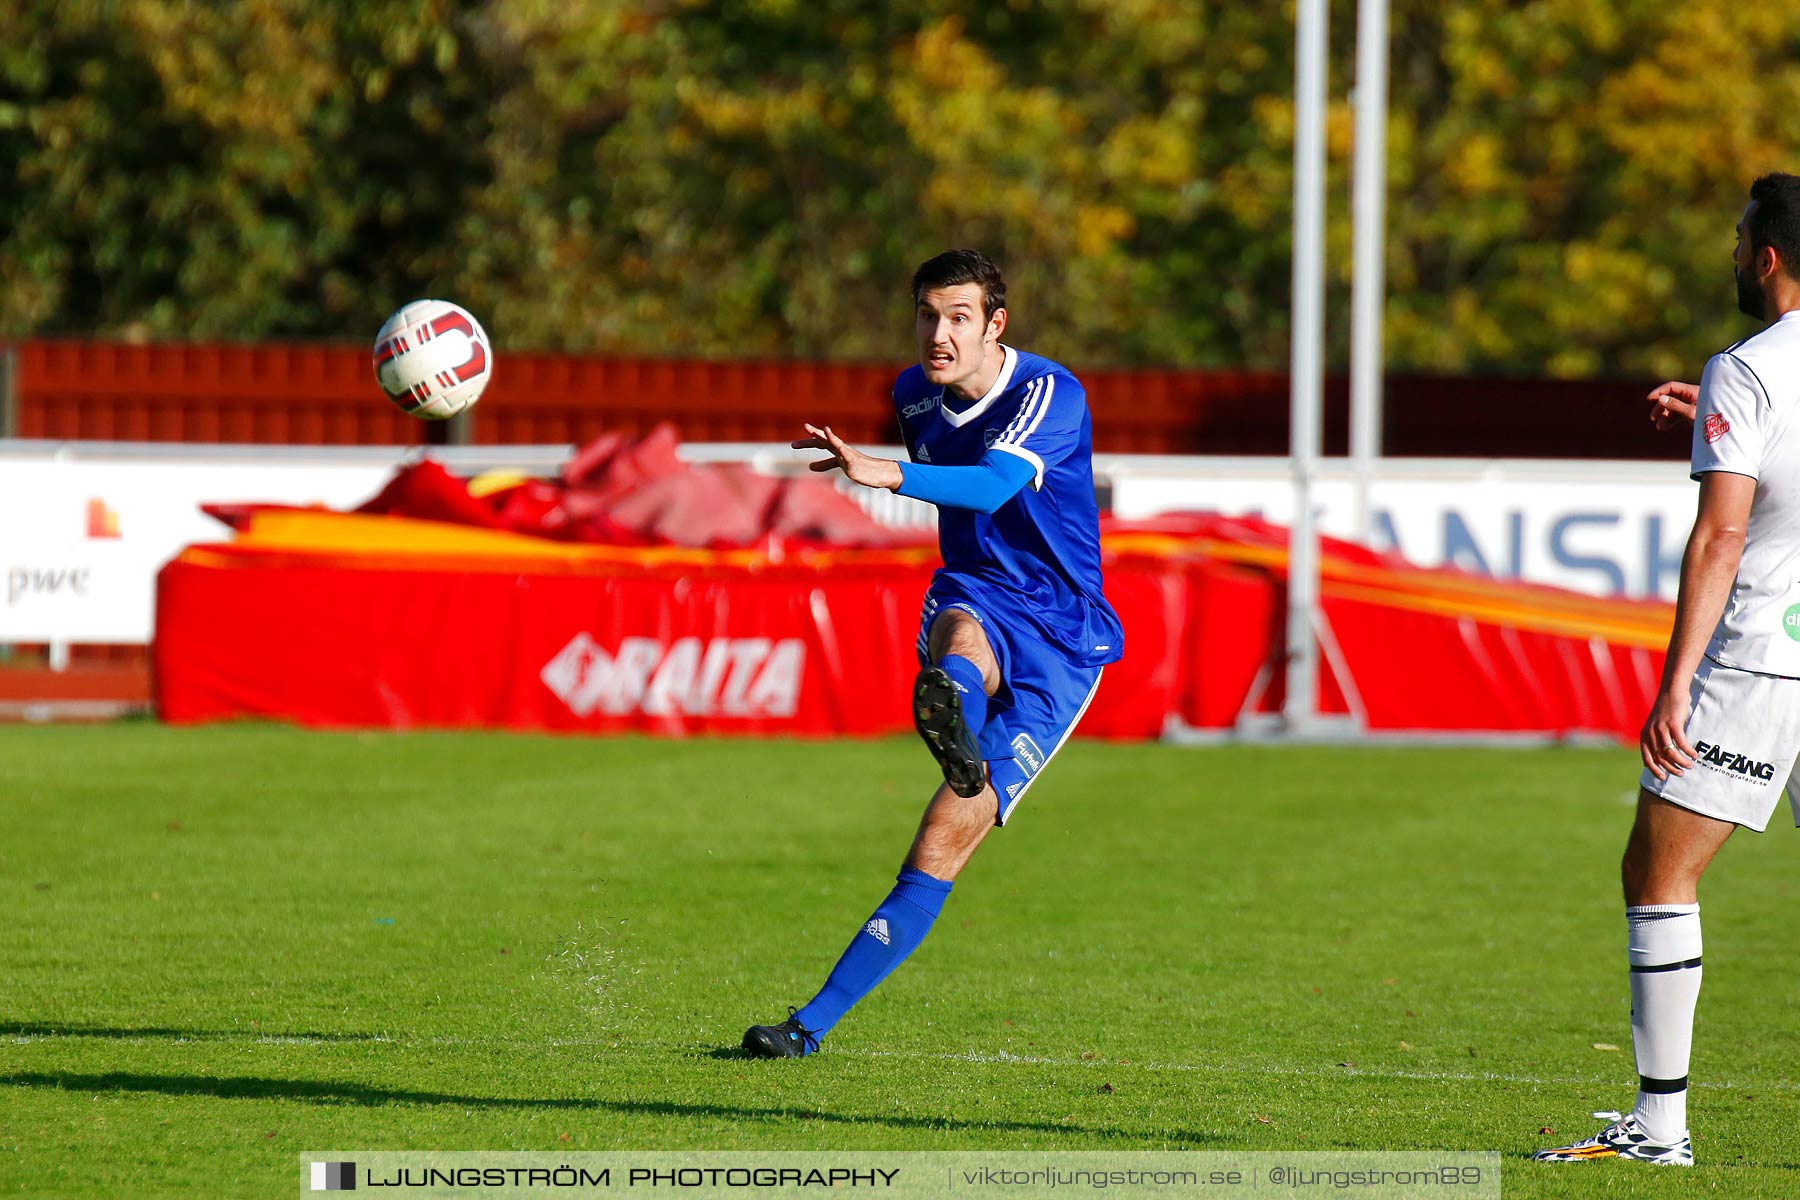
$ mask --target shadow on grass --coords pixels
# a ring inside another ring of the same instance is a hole
[[[25,1022],[0,1019],[0,1037],[59,1037],[133,1040],[142,1039],[170,1039],[182,1041],[303,1041],[327,1043],[360,1043],[389,1040],[382,1035],[354,1033],[297,1032],[280,1030],[244,1029],[210,1031],[156,1027],[108,1027],[66,1022]]]
[[[247,1077],[214,1077],[125,1073],[83,1074],[21,1072],[0,1076],[0,1087],[45,1089],[91,1093],[126,1092],[224,1099],[286,1100],[324,1105],[383,1106],[392,1104],[452,1105],[460,1108],[569,1111],[696,1118],[701,1117],[770,1121],[795,1120],[933,1131],[975,1131],[1083,1134],[1105,1139],[1140,1140],[1119,1130],[1057,1122],[996,1120],[978,1121],[882,1114],[858,1115],[792,1107],[752,1107],[580,1098],[486,1097],[376,1087],[346,1082]],[[1193,1146],[1223,1143],[1218,1136],[1188,1131],[1156,1133],[1158,1140]]]

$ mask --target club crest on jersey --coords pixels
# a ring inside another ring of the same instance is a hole
[[[1704,439],[1708,444],[1716,443],[1730,431],[1729,422],[1720,414],[1714,413],[1708,415],[1705,419],[1702,430]]]
[[[1772,764],[1748,759],[1745,755],[1730,751],[1704,741],[1697,741],[1694,745],[1699,762],[1719,772],[1741,776],[1747,779],[1767,783],[1773,779],[1774,769]]]

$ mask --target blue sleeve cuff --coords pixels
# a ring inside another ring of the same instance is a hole
[[[988,513],[994,512],[1036,478],[1036,470],[1032,463],[1015,454],[999,453],[990,448],[974,466],[941,466],[905,462],[899,463],[903,479],[897,493],[940,506],[965,508]]]

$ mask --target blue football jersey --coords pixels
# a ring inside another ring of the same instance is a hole
[[[952,408],[961,398],[926,381],[922,367],[915,365],[899,375],[892,393],[904,441],[913,462],[943,466],[973,466],[989,448],[1021,457],[1035,469],[1032,481],[991,515],[961,507],[939,506],[940,576],[953,576],[1017,601],[1014,615],[1036,627],[1040,637],[1077,665],[1098,666],[1121,658],[1123,638],[1118,618],[1103,594],[1097,508],[1092,469],[1091,419],[1082,386],[1065,367],[1039,356],[1004,347],[1004,365],[993,387],[980,400]]]

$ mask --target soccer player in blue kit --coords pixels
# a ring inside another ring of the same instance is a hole
[[[1004,823],[1077,725],[1098,687],[1102,668],[1122,656],[1122,629],[1102,590],[1097,506],[1092,475],[1090,417],[1082,386],[1064,366],[1000,343],[1007,324],[1004,280],[995,264],[978,251],[955,249],[922,263],[912,280],[920,363],[899,375],[892,393],[909,462],[864,455],[826,428],[811,427],[794,448],[827,451],[812,470],[841,470],[855,483],[896,492],[937,505],[942,559],[924,599],[917,648],[920,667],[912,692],[914,725],[943,772],[894,887],[854,937],[816,996],[779,1024],[753,1026],[743,1035],[743,1049],[757,1057],[798,1057],[817,1051],[821,1038],[920,944],[942,909],[954,881],[990,829]]]

